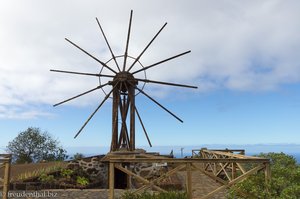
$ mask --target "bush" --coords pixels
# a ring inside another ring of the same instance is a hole
[[[270,158],[271,180],[269,183],[265,183],[264,175],[262,172],[252,176],[240,183],[232,187],[229,192],[230,196],[229,198],[243,198],[247,199],[252,198],[267,198],[286,199],[290,198],[293,199],[300,198],[300,167],[297,163],[294,157],[287,155],[283,153],[273,153],[263,154],[263,153],[257,156],[266,158]]]

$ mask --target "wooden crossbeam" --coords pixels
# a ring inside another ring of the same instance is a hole
[[[121,166],[116,164],[115,167],[116,168],[129,175],[134,177],[138,180],[145,184],[149,184],[152,183],[148,180],[140,176],[125,168]],[[155,185],[153,185],[154,188],[159,191],[166,192],[165,190]]]
[[[169,171],[165,174],[164,174],[158,178],[153,180],[147,185],[145,185],[140,188],[133,193],[139,193],[139,192],[148,188],[151,186],[155,185],[154,184],[159,182],[167,177],[171,176],[172,175],[180,170],[184,169],[187,166],[185,165],[180,165],[178,166],[173,169]]]
[[[224,185],[209,193],[205,196],[200,199],[207,199],[211,197],[213,195],[233,185],[243,180],[248,177],[248,176],[253,174],[260,170],[265,168],[265,166],[264,165],[260,165],[248,171],[244,174],[238,177],[227,184]]]
[[[211,173],[206,171],[195,164],[192,164],[193,168],[194,168],[199,171],[206,175],[212,179],[219,182],[223,184],[227,184],[228,183],[224,180],[218,177]]]

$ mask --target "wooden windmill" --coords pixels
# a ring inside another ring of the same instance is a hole
[[[96,18],[97,23],[108,47],[112,58],[106,62],[100,60],[73,42],[66,38],[67,41],[74,46],[99,63],[102,67],[101,71],[97,74],[62,70],[49,70],[55,72],[66,73],[80,75],[94,76],[99,78],[99,85],[92,89],[63,101],[54,105],[57,106],[64,103],[99,89],[103,89],[105,87],[111,87],[110,91],[105,93],[106,94],[103,100],[89,117],[77,133],[74,138],[76,138],[104,103],[112,96],[112,130],[111,151],[117,151],[123,149],[130,151],[135,151],[135,123],[136,115],[140,122],[146,137],[150,146],[152,145],[137,108],[135,104],[135,98],[137,93],[140,93],[148,98],[164,110],[181,122],[184,122],[178,117],[144,91],[144,87],[146,83],[191,88],[198,88],[194,86],[167,82],[152,80],[146,78],[146,70],[168,61],[176,58],[191,52],[192,51],[187,51],[157,62],[147,66],[143,66],[140,61],[141,58],[151,44],[165,27],[167,23],[164,24],[151,40],[137,57],[128,56],[128,50],[130,38],[133,11],[131,10],[125,50],[124,55],[117,56],[114,54],[101,25],[98,19]],[[141,73],[145,73],[144,78],[140,78],[134,77]],[[139,70],[133,70],[134,65],[140,65]],[[143,87],[139,87],[139,83],[142,83]],[[121,119],[121,125],[117,124]],[[105,69],[108,73],[104,74]]]

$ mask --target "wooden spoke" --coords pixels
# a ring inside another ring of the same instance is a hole
[[[165,85],[174,86],[182,87],[191,88],[197,89],[199,87],[188,85],[180,84],[167,82],[157,81],[147,79],[143,79],[135,78],[136,80],[141,81],[148,83],[152,83]]]
[[[73,42],[66,38],[65,39],[65,40],[72,44],[74,46],[79,49],[92,58],[98,62],[104,67],[105,67],[111,71],[116,74],[117,72],[108,66],[103,62],[101,61],[97,58],[86,51]]]
[[[116,58],[107,39],[105,34],[102,28],[98,19],[97,17],[96,20],[103,36],[107,45],[109,49],[113,59],[120,73],[120,71],[121,71],[119,67],[118,62],[117,63]]]
[[[176,58],[191,52],[192,51],[186,51],[186,52],[176,55],[166,59],[153,64],[138,70],[132,73],[132,74],[136,74],[137,73],[148,69],[160,64]]]
[[[177,116],[162,105],[146,93],[142,90],[140,89],[136,86],[135,87],[136,89],[140,91],[140,92],[151,100],[156,104],[159,106],[174,117],[178,120],[183,123],[183,120],[182,120]]]
[[[95,110],[89,117],[84,124],[77,133],[74,137],[74,139],[79,135],[87,124],[92,118],[101,107],[109,97],[110,95],[114,90],[119,83],[117,82],[110,92],[108,93],[104,99]]]
[[[137,62],[138,62],[141,57],[148,48],[160,33],[167,24],[166,22],[158,32],[152,39],[140,54],[135,60],[127,71],[129,72],[136,63]]]
[[[72,100],[79,97],[89,93],[96,90],[101,88],[109,84],[107,83],[102,85],[101,85],[94,88],[85,92],[70,98],[59,103],[53,105],[54,107],[60,105],[64,103]]]
[[[152,147],[152,145],[147,132],[142,120],[140,115],[135,105],[135,110],[137,114],[139,120],[143,129],[145,135],[147,139],[149,146]]]
[[[131,26],[132,20],[133,10],[131,10],[129,24],[128,30],[127,39],[125,50],[124,58],[123,67],[123,71],[125,71],[127,59],[128,53],[128,49],[130,36]]]
[[[89,73],[78,72],[72,71],[58,70],[52,69],[49,71],[54,72],[66,73],[70,74],[85,75],[90,76],[105,77],[109,77],[114,78],[114,76],[112,75],[99,74]]]

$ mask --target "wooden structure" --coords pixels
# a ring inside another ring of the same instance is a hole
[[[115,168],[122,171],[132,178],[134,178],[144,185],[135,190],[131,190],[135,193],[139,193],[147,189],[150,189],[161,192],[165,192],[165,190],[159,186],[159,183],[168,177],[182,171],[186,172],[186,190],[189,199],[196,198],[193,194],[193,187],[192,180],[193,172],[199,171],[219,183],[221,185],[216,189],[200,198],[203,199],[207,199],[219,192],[235,184],[260,171],[264,171],[266,181],[270,180],[271,175],[270,172],[270,163],[269,159],[248,156],[215,150],[213,151],[205,149],[200,150],[193,150],[194,158],[183,158],[179,159],[169,158],[163,158],[156,156],[140,157],[136,155],[127,156],[113,156],[107,159],[109,163],[109,198],[114,199],[114,192]],[[167,163],[168,165],[172,165],[171,169],[156,179],[148,180],[132,172],[126,165],[134,163],[147,163],[151,164],[156,163]],[[247,163],[248,167],[244,167]],[[248,166],[252,164],[252,168]]]
[[[0,184],[3,188],[2,193],[2,197],[3,199],[7,199],[8,198],[8,194],[10,181],[10,172],[11,158],[11,154],[0,154],[0,168],[4,168],[4,174],[3,179],[1,176],[0,179]]]
[[[70,98],[54,105],[55,106],[59,105],[99,89],[102,89],[107,86],[111,86],[112,87],[109,92],[105,92],[105,96],[103,100],[87,120],[77,133],[74,138],[78,136],[87,124],[105,102],[112,94],[112,127],[111,152],[118,151],[135,151],[135,121],[136,115],[140,122],[148,142],[151,147],[152,145],[135,103],[135,96],[140,93],[181,122],[184,122],[178,117],[144,91],[144,87],[146,83],[156,84],[160,85],[190,88],[198,88],[195,86],[160,81],[147,79],[146,74],[146,70],[191,52],[192,51],[187,51],[146,66],[142,65],[140,61],[143,55],[156,38],[165,27],[167,23],[163,25],[137,57],[130,56],[128,51],[130,38],[133,11],[131,11],[124,55],[120,55],[116,56],[113,52],[110,46],[98,19],[96,18],[97,23],[111,54],[112,58],[105,62],[100,60],[83,49],[73,42],[68,39],[65,39],[74,46],[99,63],[102,67],[99,73],[95,74],[89,73],[60,70],[51,70],[49,71],[80,75],[93,76],[99,78],[99,85],[92,89]],[[143,86],[138,87],[139,83]],[[143,77],[139,76],[144,73]],[[117,124],[121,121],[121,125]]]

